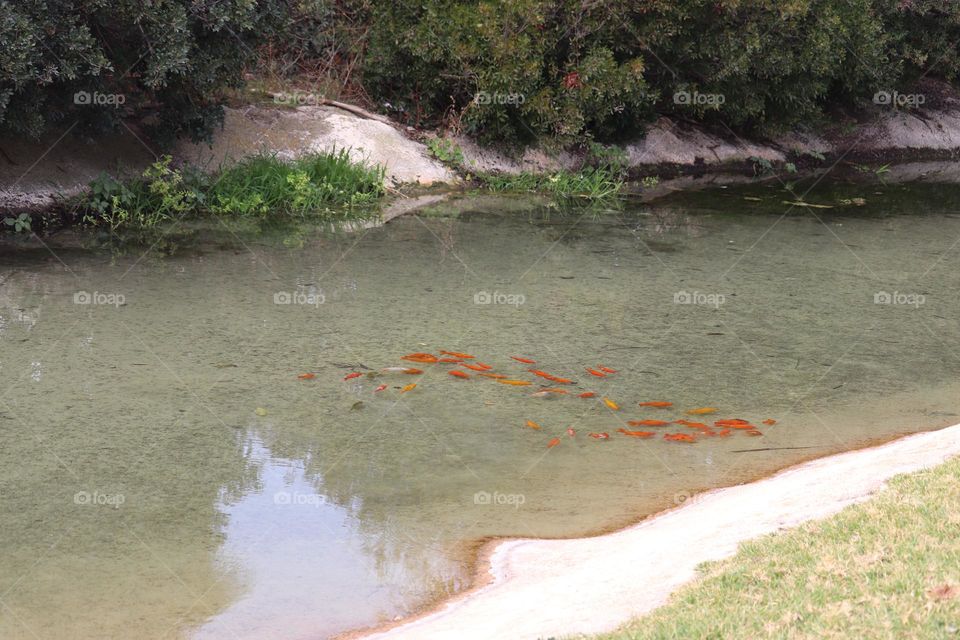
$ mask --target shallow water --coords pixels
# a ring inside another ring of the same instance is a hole
[[[319,638],[393,618],[468,584],[468,543],[489,536],[577,536],[617,527],[683,500],[699,489],[742,482],[806,458],[957,422],[960,319],[957,187],[874,187],[831,185],[816,189],[807,201],[826,203],[863,195],[868,205],[785,213],[784,196],[775,186],[706,191],[600,213],[494,199],[447,205],[359,234],[318,233],[289,244],[231,236],[163,258],[67,249],[0,252],[0,637]],[[347,372],[400,364],[404,352],[465,350],[513,377],[534,378],[509,355],[535,357],[538,366],[618,401],[616,414],[595,400],[530,397],[531,388],[505,386],[488,379],[456,380],[431,364],[424,375],[341,380]],[[624,419],[682,417],[681,408],[720,407],[719,416],[779,420],[759,437],[711,438],[692,444],[615,437]],[[642,400],[673,400],[678,410],[639,409]],[[599,381],[582,370],[601,364],[620,371]],[[592,430],[612,433],[606,443],[585,437]],[[88,292],[97,304],[75,303],[77,292]],[[396,388],[413,380],[419,387],[402,396]],[[545,426],[540,432],[523,427],[528,418]]]

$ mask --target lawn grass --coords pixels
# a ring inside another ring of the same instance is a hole
[[[675,593],[669,604],[613,633],[596,636],[594,640],[624,640],[658,638],[960,638],[960,458],[933,469],[892,479],[890,486],[865,503],[849,507],[833,517],[745,543],[733,558],[703,565],[701,579]]]

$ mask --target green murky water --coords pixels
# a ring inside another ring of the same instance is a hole
[[[224,247],[188,248],[167,259],[63,249],[1,252],[0,273],[0,638],[318,638],[392,618],[466,585],[465,544],[486,536],[575,536],[623,525],[701,489],[744,481],[801,459],[957,422],[960,363],[960,220],[956,187],[819,188],[808,201],[831,204],[855,191],[868,205],[784,213],[783,193],[764,186],[686,194],[597,216],[550,207],[477,200],[446,216],[444,206],[361,234],[307,236],[301,248],[226,238]],[[594,399],[530,397],[533,388],[503,386],[489,379],[457,380],[430,364],[413,392],[397,392],[412,376],[341,380],[350,371],[396,365],[404,352],[466,351],[512,377],[534,378],[508,355],[533,356],[539,367],[614,399],[623,408],[615,414]],[[682,416],[679,411],[639,409],[643,400],[670,400],[679,408],[716,406],[720,416],[779,420],[760,437],[708,438],[693,444],[616,437],[623,420]],[[601,364],[620,371],[606,380],[593,379],[582,370]],[[587,438],[591,430],[612,433],[609,442]],[[540,432],[522,426],[528,418],[544,426]]]

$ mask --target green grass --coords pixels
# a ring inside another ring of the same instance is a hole
[[[563,171],[551,174],[524,173],[513,175],[486,174],[477,176],[482,184],[493,192],[528,192],[543,193],[560,198],[579,198],[593,200],[601,200],[615,197],[620,193],[624,185],[615,172],[602,168],[597,169],[588,169],[576,173]]]
[[[846,509],[834,517],[745,543],[734,558],[702,566],[702,578],[676,593],[669,604],[611,634],[596,636],[596,640],[624,640],[659,638],[960,638],[960,458],[930,470],[893,479],[889,487],[867,502]]]
[[[351,205],[367,204],[376,200],[383,194],[383,168],[372,168],[352,161],[345,149],[327,154],[314,154],[289,161],[281,160],[274,156],[256,156],[244,160],[221,173],[212,183],[207,201],[210,209],[216,213],[264,214],[272,212],[291,214],[324,211],[331,205]]]
[[[191,167],[173,168],[168,155],[149,167],[136,179],[122,182],[104,173],[91,183],[89,192],[78,200],[76,207],[85,223],[118,234],[160,230],[180,220],[208,216],[222,216],[234,218],[307,217],[325,220],[358,217],[364,213],[363,206],[375,203],[384,193],[384,169],[352,161],[346,150],[307,155],[294,160],[283,160],[271,154],[247,158],[213,176],[207,175]]]

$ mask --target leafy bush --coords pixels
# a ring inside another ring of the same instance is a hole
[[[274,73],[369,104],[367,96],[408,124],[450,126],[488,142],[523,143],[545,138],[563,143],[614,140],[631,134],[659,113],[760,131],[817,120],[826,105],[853,104],[881,90],[909,91],[909,83],[928,76],[954,81],[960,78],[960,4],[954,0],[613,0],[431,0],[380,2],[370,0],[61,0],[0,0],[0,131],[34,136],[52,126],[92,132],[116,126],[124,117],[143,120],[158,141],[180,134],[202,139],[221,118],[222,89],[240,85],[244,70],[255,59]]]
[[[603,3],[593,3],[586,9],[578,2],[543,2],[536,0],[461,2],[433,0],[424,2],[379,3],[373,11],[364,68],[368,89],[392,104],[402,118],[417,124],[436,124],[451,109],[464,130],[485,140],[529,141],[547,135],[566,142],[590,130],[601,137],[640,122],[651,113],[652,99],[643,76],[644,62],[635,51],[616,51],[618,30],[604,25],[614,22]]]
[[[165,156],[147,168],[139,179],[125,184],[106,174],[102,174],[90,184],[90,192],[80,207],[85,211],[84,222],[96,226],[106,226],[112,233],[127,227],[141,229],[153,229],[171,221],[195,207],[203,198],[197,185],[185,182],[183,172],[170,168],[171,156]]]
[[[115,127],[121,118],[133,116],[151,119],[154,133],[169,136],[186,133],[197,139],[204,137],[222,116],[218,91],[225,86],[239,85],[245,63],[251,58],[258,31],[275,22],[284,9],[280,1],[258,2],[247,0],[220,0],[211,3],[188,0],[158,0],[152,3],[135,0],[59,0],[55,2],[0,0],[0,103],[0,127],[10,133],[37,136],[52,124],[64,128],[80,123],[79,130],[96,131]]]
[[[489,141],[526,142],[545,135],[561,140],[622,137],[656,113],[750,129],[770,129],[817,120],[826,104],[852,104],[881,90],[897,89],[925,72],[954,80],[960,72],[960,5],[952,0],[658,0],[585,3],[573,0],[475,0],[471,1],[427,0],[420,2],[383,3],[372,12],[365,65],[368,88],[410,122],[422,124],[450,123]]]
[[[955,0],[886,0],[882,3],[885,26],[891,40],[891,57],[902,61],[907,80],[929,75],[955,82],[960,76],[960,50],[957,45],[960,40],[960,8]]]

